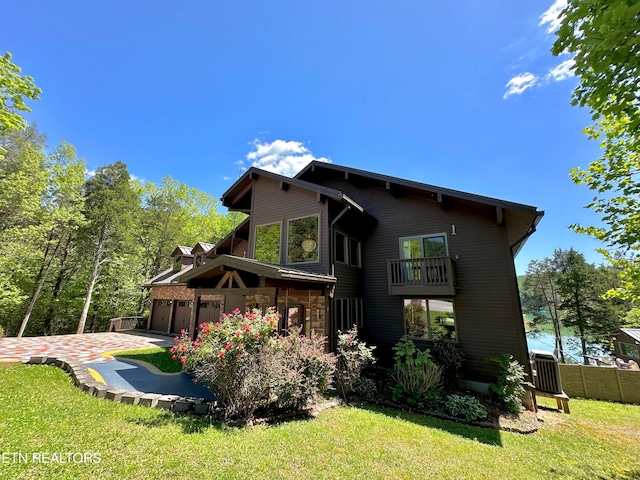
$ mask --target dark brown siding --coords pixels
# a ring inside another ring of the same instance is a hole
[[[327,209],[327,203],[318,202],[317,193],[291,186],[286,190],[280,189],[278,181],[262,176],[255,183],[253,189],[253,203],[251,213],[251,220],[249,240],[249,257],[253,258],[255,226],[278,222],[282,223],[281,238],[281,264],[286,265],[287,220],[314,215],[319,215],[319,263],[298,263],[289,265],[293,268],[320,274],[329,273],[329,255]]]
[[[440,204],[421,198],[406,195],[396,199],[386,190],[377,186],[355,185],[338,177],[328,177],[322,184],[342,191],[355,200],[380,222],[363,244],[363,280],[365,304],[365,326],[368,339],[381,347],[380,353],[389,350],[404,333],[402,298],[388,295],[386,260],[400,258],[399,238],[415,235],[446,233],[450,255],[460,257],[455,263],[458,289],[455,299],[458,339],[467,357],[466,375],[474,380],[487,381],[492,379],[494,370],[487,357],[511,352],[521,363],[527,362],[526,345],[514,269],[505,226],[497,224],[495,208],[478,205],[474,207],[468,203],[451,201],[443,211]],[[347,280],[343,286],[342,277],[338,275],[338,289],[351,289],[353,279]],[[456,226],[456,235],[452,235],[452,225]]]

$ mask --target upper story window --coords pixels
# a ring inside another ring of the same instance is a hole
[[[347,263],[348,255],[347,249],[348,241],[348,237],[340,232],[335,232],[335,261],[341,263]]]
[[[361,242],[353,238],[350,238],[349,249],[349,262],[352,266],[361,267]]]
[[[201,253],[196,254],[194,264],[194,265],[196,268],[202,265],[203,263],[203,254]]]
[[[174,271],[178,271],[181,270],[182,264],[182,256],[178,255],[179,256],[174,257],[173,269]]]
[[[340,263],[351,264],[349,265],[360,267],[362,254],[361,251],[361,242],[358,240],[350,237],[340,232],[335,232],[335,261]]]
[[[256,226],[255,231],[255,238],[254,259],[267,263],[280,264],[281,223],[280,221],[276,223]]]
[[[446,234],[434,234],[432,235],[426,235],[411,237],[405,237],[400,239],[400,251],[402,258],[406,259],[413,258],[439,257],[448,255],[448,248]]]
[[[298,263],[310,263],[319,261],[319,215],[311,216],[288,220],[287,264]]]

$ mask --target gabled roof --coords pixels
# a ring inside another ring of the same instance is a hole
[[[413,181],[362,170],[315,160],[311,162],[294,177],[297,179],[312,182],[313,176],[323,170],[338,172],[345,174],[345,178],[354,179],[359,178],[365,180],[369,183],[376,182],[390,190],[394,188],[403,188],[411,190],[415,192],[429,192],[446,196],[458,198],[479,203],[510,209],[535,213],[541,216],[545,213],[538,210],[535,207],[493,198],[460,191]]]
[[[172,252],[171,256],[174,257],[179,255],[186,256],[190,256],[192,253],[192,249],[189,247],[183,246],[179,246]]]
[[[624,333],[628,335],[635,340],[639,342],[640,342],[640,328],[621,328],[620,330]]]
[[[207,253],[216,245],[208,243],[200,242],[199,242],[191,249],[191,253],[194,254],[200,252]]]
[[[296,280],[309,282],[326,283],[332,284],[337,282],[337,278],[331,275],[313,273],[287,267],[258,261],[253,259],[228,255],[221,255],[212,261],[197,269],[186,271],[180,276],[180,282],[186,283],[190,280],[197,278],[205,279],[215,277],[220,271],[220,267],[244,271],[263,276],[268,278]]]
[[[177,271],[172,268],[166,270],[149,280],[142,287],[150,287],[162,285],[173,285],[181,283],[179,279],[180,276],[193,268],[194,267],[191,264],[183,269]]]
[[[386,190],[395,197],[407,194],[418,196],[441,204],[443,208],[453,201],[455,203],[469,203],[486,208],[495,209],[495,214],[500,224],[503,220],[505,212],[512,212],[520,218],[521,225],[508,231],[509,239],[512,254],[514,258],[524,245],[529,236],[534,233],[539,222],[544,214],[544,211],[538,211],[536,207],[427,184],[376,173],[313,160],[294,177],[300,180],[321,183],[327,175],[338,175],[356,185],[377,185]]]
[[[280,182],[280,187],[285,190],[292,186],[316,193],[321,196],[343,203],[363,213],[364,211],[363,207],[358,204],[346,195],[337,190],[313,183],[293,178],[287,177],[254,167],[252,167],[235,182],[227,191],[223,193],[221,200],[222,205],[232,210],[241,211],[246,213],[250,213],[251,205],[251,194],[253,182],[262,176]]]

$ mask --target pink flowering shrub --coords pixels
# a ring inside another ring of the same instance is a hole
[[[236,309],[232,314],[223,314],[219,322],[200,324],[200,332],[194,340],[184,334],[176,338],[176,343],[171,350],[174,356],[195,373],[197,379],[207,384],[224,410],[225,418],[251,420],[257,408],[301,409],[316,396],[325,392],[329,386],[334,362],[333,356],[324,352],[324,337],[314,336],[310,339],[296,335],[281,337],[277,331],[280,316],[272,306],[264,314],[259,310],[243,313]]]

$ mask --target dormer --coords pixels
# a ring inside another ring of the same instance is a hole
[[[178,246],[172,253],[171,255],[173,259],[173,271],[179,271],[183,269],[188,266],[193,265],[194,260],[191,248],[184,246]]]
[[[207,255],[216,245],[202,242],[198,242],[192,249],[191,251],[193,255],[193,263],[195,269],[207,263]]]

